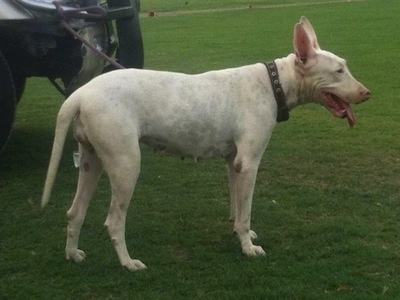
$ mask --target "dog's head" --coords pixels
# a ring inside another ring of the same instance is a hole
[[[347,118],[349,124],[352,128],[355,123],[355,116],[350,104],[358,104],[368,100],[371,96],[370,91],[353,77],[348,68],[345,60],[328,51],[321,50],[317,38],[316,34],[310,22],[303,16],[299,23],[295,25],[294,34],[295,66],[297,72],[302,75],[304,97],[308,97],[307,101],[320,103],[326,107],[334,116],[342,118]]]

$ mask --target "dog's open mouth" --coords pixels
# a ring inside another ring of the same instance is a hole
[[[331,93],[327,92],[322,92],[322,102],[325,107],[335,116],[341,118],[347,118],[350,127],[354,126],[356,122],[356,119],[353,111],[349,103],[345,102],[335,95]]]

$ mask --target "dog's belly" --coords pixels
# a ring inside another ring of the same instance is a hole
[[[187,111],[180,114],[168,113],[169,117],[166,121],[159,118],[151,118],[151,121],[141,126],[141,133],[140,141],[152,147],[157,150],[170,154],[185,157],[190,157],[195,159],[202,158],[224,157],[230,154],[236,150],[234,139],[235,131],[232,120],[229,118],[222,116],[222,113],[217,116],[211,115],[213,114],[206,110],[201,113],[197,113]]]
[[[193,141],[182,139],[178,141],[176,140],[169,140],[163,137],[159,137],[145,136],[140,139],[141,142],[153,148],[158,151],[169,154],[184,157],[188,157],[192,158],[196,160],[201,158],[202,159],[218,157],[224,157],[237,150],[233,142],[234,141],[211,141],[213,142],[202,140],[201,142],[193,143]]]

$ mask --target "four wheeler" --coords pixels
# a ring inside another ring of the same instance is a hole
[[[25,82],[28,77],[47,77],[65,97],[96,76],[104,72],[117,67],[125,67],[142,68],[144,60],[143,45],[139,20],[140,0],[0,0],[0,152],[3,150],[10,134],[15,116],[15,111],[24,91]],[[115,57],[116,62],[108,58]]]

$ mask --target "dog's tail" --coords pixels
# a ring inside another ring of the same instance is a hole
[[[59,165],[60,160],[62,155],[63,149],[70,125],[79,112],[80,106],[80,97],[76,94],[72,94],[63,104],[58,114],[52,151],[48,169],[44,188],[41,203],[41,207],[44,208],[47,204],[49,202],[52,189],[55,179]]]

